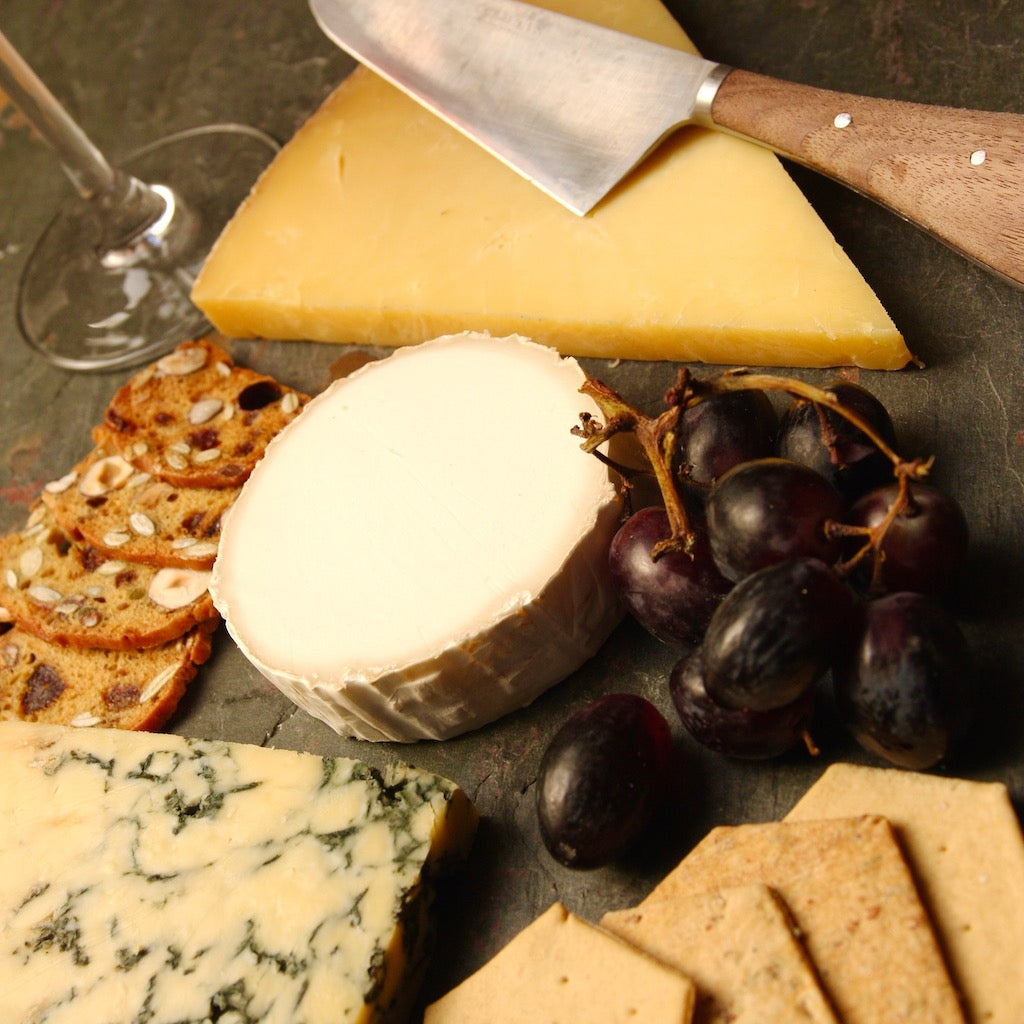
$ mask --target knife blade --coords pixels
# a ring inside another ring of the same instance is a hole
[[[877,202],[1013,284],[1024,285],[1024,117],[1015,113],[986,112],[868,97],[812,87],[738,69],[517,0],[310,0],[311,12],[325,34],[350,55],[411,96],[573,212],[586,216],[671,133],[689,124],[736,134],[827,176]]]

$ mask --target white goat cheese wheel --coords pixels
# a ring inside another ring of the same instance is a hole
[[[578,392],[586,376],[577,362],[524,338],[465,333],[402,349],[331,385],[273,440],[225,520],[210,590],[233,638],[250,661],[294,702],[344,735],[396,742],[448,738],[485,724],[528,703],[594,655],[622,615],[607,569],[607,549],[619,519],[619,501],[607,469],[570,432],[583,412],[598,413],[593,401]]]

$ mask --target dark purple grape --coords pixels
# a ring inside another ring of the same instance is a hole
[[[905,592],[883,596],[865,605],[862,628],[850,654],[832,668],[838,711],[853,736],[865,749],[901,767],[920,770],[932,767],[944,759],[969,722],[973,706],[970,651],[956,620],[926,595]]]
[[[767,566],[798,557],[817,558],[832,565],[840,555],[841,542],[826,535],[826,522],[842,520],[843,503],[835,489],[815,471],[794,462],[778,458],[768,458],[742,464],[724,475],[712,489],[706,507],[707,527],[714,560],[725,577],[734,581]]]
[[[685,410],[680,419],[677,435],[677,453],[683,480],[707,487],[736,464],[773,455],[778,418],[774,408],[765,392],[756,390],[717,393]]]
[[[853,600],[849,589],[827,565],[817,559],[801,558],[780,563],[754,573],[737,584],[713,615],[702,646],[706,693],[718,703],[728,708],[767,711],[790,704],[811,688],[825,671],[846,633],[852,616]]]
[[[676,663],[670,676],[670,695],[683,725],[695,740],[711,750],[736,758],[758,760],[776,757],[796,746],[808,735],[815,704],[813,689],[807,690],[792,703],[769,711],[726,708],[712,700],[707,693],[704,680],[702,654],[699,647]]]
[[[810,467],[828,480],[848,503],[868,490],[892,478],[892,463],[862,431],[833,410],[801,397],[795,399],[783,414],[778,431],[777,454]],[[895,431],[890,415],[882,403],[866,389],[850,381],[837,380],[825,385],[823,389],[836,395],[841,405],[858,415],[892,448],[896,443]]]
[[[900,512],[886,531],[881,547],[883,557],[877,580],[884,592],[913,591],[939,596],[948,590],[965,562],[968,548],[968,526],[963,511],[956,501],[937,488],[916,481],[908,484],[909,501],[906,508]],[[854,504],[847,517],[850,524],[874,528],[882,521],[898,495],[898,485],[894,483],[870,492]],[[868,557],[862,564],[867,572],[871,571],[873,559]]]
[[[712,557],[706,534],[698,530],[692,552],[669,551],[654,560],[651,553],[657,543],[672,535],[664,508],[653,506],[638,511],[620,527],[610,546],[609,563],[613,579],[630,613],[654,636],[666,642],[696,642],[702,637],[712,614],[731,585],[719,572]]]
[[[594,868],[608,863],[627,852],[643,834],[665,792],[671,761],[671,732],[659,709],[644,698],[628,694],[614,694],[597,699],[571,716],[556,734],[542,757],[537,788],[537,809],[542,838],[549,852],[561,863],[573,868]]]

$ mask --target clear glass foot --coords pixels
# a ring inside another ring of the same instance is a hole
[[[218,235],[279,147],[269,136],[243,125],[223,124],[182,131],[144,147],[122,162],[111,196],[82,197],[75,193],[62,205],[29,256],[20,284],[17,313],[24,339],[48,361],[67,369],[94,370],[125,367],[144,362],[209,329],[209,323],[189,299],[190,287]],[[138,223],[123,220],[127,193],[140,210]]]

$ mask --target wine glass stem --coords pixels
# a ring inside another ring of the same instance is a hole
[[[96,202],[102,233],[101,249],[110,249],[122,246],[140,234],[163,214],[166,204],[164,198],[146,184],[138,181],[111,165],[0,31],[0,85],[43,139],[56,153],[67,176],[82,200]]]

